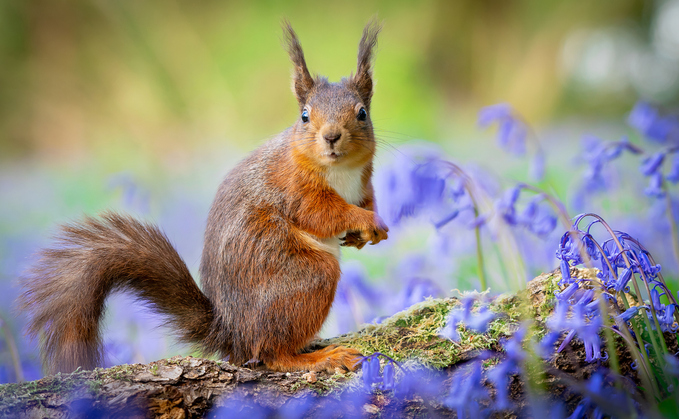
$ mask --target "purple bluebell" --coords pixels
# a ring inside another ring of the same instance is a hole
[[[645,194],[651,197],[662,198],[665,196],[665,192],[663,188],[663,177],[662,173],[658,171],[650,175],[648,187],[644,190]]]
[[[577,189],[573,197],[573,206],[582,210],[588,197],[600,191],[609,189],[611,185],[610,177],[605,169],[610,162],[618,158],[625,151],[635,154],[641,154],[642,150],[629,142],[628,138],[624,137],[618,141],[605,142],[598,138],[590,135],[585,135],[581,140],[583,151],[581,155],[582,160],[587,164],[587,169],[583,175],[581,184]]]
[[[557,299],[556,306],[554,312],[547,321],[548,328],[556,332],[560,332],[564,330],[569,330],[568,334],[557,350],[557,352],[561,352],[571,341],[576,335],[584,342],[587,363],[601,358],[600,341],[598,333],[603,323],[602,322],[601,316],[598,312],[598,301],[594,298],[595,294],[593,289],[582,290],[578,301],[571,305],[572,298],[567,299],[563,298]],[[569,308],[572,314],[568,316]]]
[[[506,103],[502,103],[482,108],[479,112],[478,117],[478,126],[485,128],[497,122],[498,126],[497,141],[501,148],[516,155],[521,155],[525,153],[525,143],[528,131],[527,127],[523,121],[517,117],[510,105]]]
[[[424,301],[427,297],[439,298],[443,296],[444,292],[436,283],[429,279],[415,276],[411,276],[403,289],[395,299],[397,304],[392,311],[396,312],[407,308],[419,302]]]
[[[488,399],[488,391],[482,383],[482,367],[481,362],[474,362],[470,368],[453,375],[451,388],[448,395],[443,401],[446,406],[457,411],[457,418],[480,418],[484,417],[481,406],[479,402]]]
[[[560,269],[562,277],[562,278],[559,282],[560,285],[568,284],[572,282],[571,276],[570,273],[570,266],[567,260],[563,257],[562,256],[560,263]]]
[[[641,173],[645,176],[649,176],[659,171],[664,161],[665,156],[665,152],[657,152],[643,160],[642,164],[639,169]]]
[[[378,201],[380,205],[380,213],[389,226],[397,226],[404,217],[410,217],[418,215],[421,211],[440,204],[444,196],[445,180],[441,172],[440,150],[430,147],[402,147],[390,164],[382,166],[376,173],[373,180]]]
[[[510,406],[508,395],[509,375],[520,372],[520,367],[526,355],[522,347],[522,342],[525,337],[527,330],[527,325],[523,324],[510,338],[503,341],[502,343],[506,356],[505,360],[489,371],[488,376],[489,380],[493,383],[496,389],[496,397],[495,410],[501,410],[508,409]]]
[[[376,355],[372,355],[364,358],[362,362],[362,376],[364,387],[369,390],[371,389],[373,384],[381,381],[380,374],[380,364],[379,360]]]
[[[649,139],[659,142],[664,142],[674,133],[679,129],[679,124],[676,119],[669,117],[664,117],[659,114],[658,110],[654,108],[647,102],[639,101],[634,107],[630,113],[628,119],[628,123]]]
[[[395,370],[393,361],[390,360],[384,365],[382,374],[383,376],[382,390],[393,390],[395,387]]]
[[[517,212],[515,207],[519,197],[521,190],[524,187],[520,184],[504,192],[504,194],[502,199],[497,202],[496,206],[503,219],[510,225],[517,225]]]
[[[617,292],[623,292],[627,293],[629,290],[628,282],[632,279],[633,273],[632,269],[626,267],[618,276],[618,280],[612,285],[612,289]]]
[[[630,321],[633,317],[637,315],[638,312],[641,307],[637,306],[632,306],[619,315],[616,316],[616,319],[623,323],[626,323]]]
[[[497,316],[485,306],[480,307],[476,314],[472,314],[472,309],[475,299],[468,297],[462,300],[462,309],[455,309],[450,312],[445,326],[439,331],[439,335],[452,341],[459,342],[460,338],[457,327],[461,322],[472,330],[478,333],[483,333],[487,330],[489,323]]]
[[[578,290],[579,286],[577,282],[573,282],[561,292],[555,292],[555,298],[560,301],[566,302],[570,301]]]
[[[475,332],[480,333],[484,333],[488,328],[489,323],[498,316],[493,312],[488,309],[487,306],[482,306],[475,315],[469,315],[465,317],[464,321],[465,325]]]

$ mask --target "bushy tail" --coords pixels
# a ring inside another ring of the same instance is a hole
[[[30,320],[28,330],[29,334],[40,337],[43,361],[49,373],[74,371],[77,367],[91,369],[101,364],[102,350],[99,321],[104,311],[106,298],[112,290],[130,290],[144,302],[169,317],[168,321],[179,334],[179,339],[197,344],[207,338],[213,319],[213,306],[194,281],[187,267],[165,235],[156,227],[116,213],[105,213],[99,218],[87,217],[82,223],[62,226],[54,246],[41,251],[40,259],[23,280],[24,292],[19,299],[19,307],[29,313]]]

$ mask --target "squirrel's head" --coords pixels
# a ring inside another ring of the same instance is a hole
[[[307,67],[300,43],[289,23],[285,22],[284,27],[289,55],[294,65],[293,82],[293,90],[299,104],[299,117],[293,128],[293,149],[319,165],[325,167],[337,166],[352,167],[364,166],[371,161],[375,151],[375,142],[370,113],[371,98],[373,93],[372,66],[373,51],[377,42],[377,36],[381,28],[377,22],[372,21],[365,28],[359,45],[357,73],[336,83],[331,83],[324,77],[318,76],[312,77]]]

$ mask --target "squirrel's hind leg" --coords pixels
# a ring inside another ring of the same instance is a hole
[[[332,345],[314,352],[290,355],[280,355],[273,360],[265,363],[268,368],[278,371],[298,371],[302,370],[325,371],[333,373],[338,369],[346,371],[354,371],[360,364],[362,354],[358,351],[354,349],[341,346]]]

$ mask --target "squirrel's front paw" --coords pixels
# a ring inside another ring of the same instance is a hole
[[[357,231],[349,231],[345,234],[347,235],[339,240],[343,241],[339,244],[342,246],[351,247],[355,247],[358,249],[362,249],[368,241],[363,240],[361,236],[361,232]]]
[[[382,219],[378,215],[373,213],[373,222],[371,226],[366,229],[360,232],[360,239],[365,242],[370,241],[372,245],[379,243],[379,242],[388,238],[388,233],[389,229]]]

